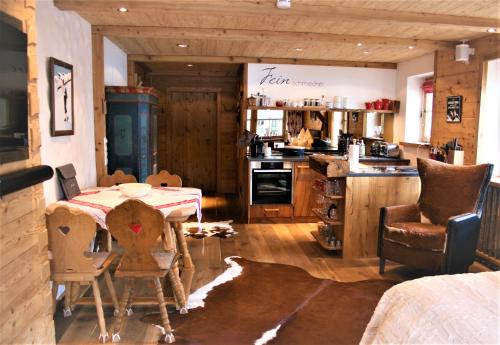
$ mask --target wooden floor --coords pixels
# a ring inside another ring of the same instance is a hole
[[[340,281],[353,281],[371,279],[405,280],[419,277],[424,273],[413,269],[388,262],[386,266],[386,273],[382,276],[378,274],[378,262],[376,258],[367,259],[345,260],[338,255],[325,251],[316,243],[311,235],[310,230],[316,228],[314,223],[298,224],[233,224],[238,235],[232,238],[222,239],[214,237],[203,239],[187,239],[196,268],[193,284],[193,291],[211,281],[225,269],[224,258],[235,255],[255,261],[288,264],[303,268],[315,277],[333,279]],[[61,344],[97,344],[98,330],[95,308],[90,306],[78,306],[71,318],[62,319],[62,309],[57,310],[55,318],[57,342]],[[125,321],[121,344],[155,344],[160,334],[157,328],[139,321],[145,314],[159,311],[157,307],[134,308],[135,313]],[[216,196],[204,199],[203,207],[204,218],[223,220],[232,219],[235,207],[231,207],[233,199]],[[107,307],[105,312],[107,328],[110,329],[114,320],[111,307]],[[115,285],[120,295],[121,286],[119,281]],[[472,271],[481,270],[474,265]],[[103,287],[101,291],[104,295],[107,290]]]

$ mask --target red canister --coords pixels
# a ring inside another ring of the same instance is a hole
[[[368,109],[372,109],[372,104],[373,106],[372,102],[365,102],[365,108]]]
[[[374,109],[377,110],[382,110],[382,101],[380,100],[376,100],[374,103]]]
[[[389,110],[390,106],[389,108],[390,104],[390,100],[388,99],[382,99],[382,109],[385,110]]]

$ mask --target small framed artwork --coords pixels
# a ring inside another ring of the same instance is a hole
[[[447,107],[446,120],[447,122],[456,123],[460,123],[461,121],[462,109],[462,96],[447,96],[447,103],[446,101]]]
[[[51,57],[49,60],[49,77],[50,89],[51,123],[51,136],[57,136],[74,135],[74,122],[73,89],[74,80],[73,79],[73,66],[69,64]]]

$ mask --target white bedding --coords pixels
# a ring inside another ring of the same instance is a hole
[[[417,279],[399,284],[386,291],[378,304],[361,340],[361,344],[500,344],[500,272],[484,272],[464,274],[428,277]]]

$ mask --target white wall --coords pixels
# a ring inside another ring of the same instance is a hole
[[[41,154],[42,164],[50,165],[54,168],[71,162],[75,167],[80,188],[91,187],[97,185],[95,166],[92,63],[91,28],[90,24],[74,12],[59,11],[50,0],[37,0],[36,13],[37,37],[38,91],[40,103]],[[74,90],[75,134],[71,136],[50,137],[50,108],[48,74],[48,57],[53,57],[73,65],[74,81]],[[114,85],[127,86],[127,56],[122,50],[105,37],[104,42],[105,85]],[[51,180],[44,182],[44,192],[47,204],[58,200],[63,196],[56,175]]]
[[[409,78],[426,74],[433,73],[434,69],[434,53],[403,62],[398,63],[396,79],[396,99],[400,100],[400,112],[395,116],[394,123],[394,142],[397,143],[404,140],[413,141],[412,138],[405,138],[405,128],[407,129],[407,133],[411,133],[412,127],[416,124],[411,124],[407,123],[407,113],[416,110],[420,113],[420,105],[416,108],[415,102],[410,102],[410,107],[408,110],[408,82],[413,83],[415,79],[409,79]],[[410,91],[411,94],[414,91]]]
[[[81,188],[96,186],[94,135],[92,65],[91,25],[73,12],[63,12],[54,7],[52,1],[37,0],[36,7],[38,82],[38,90],[40,106],[41,154],[42,164],[50,165],[54,168],[72,162],[76,169],[78,182]],[[50,117],[48,71],[48,57],[53,57],[73,65],[74,93],[74,126],[75,134],[71,136],[50,137]],[[51,180],[44,182],[44,193],[47,204],[58,200],[62,195],[56,175]]]
[[[396,70],[387,69],[345,67],[282,65],[256,64],[248,64],[248,95],[259,92],[271,97],[272,105],[277,99],[302,100],[306,98],[316,98],[320,99],[323,94],[327,101],[332,101],[334,96],[348,97],[348,108],[364,108],[364,102],[384,98],[395,99],[396,93]],[[275,68],[272,72],[273,76],[280,79],[272,80],[268,77],[261,86],[261,82],[268,74],[267,68]],[[288,78],[288,83],[279,83]]]
[[[127,56],[125,52],[107,38],[104,38],[104,63],[105,67],[104,70],[105,86],[127,86]]]

